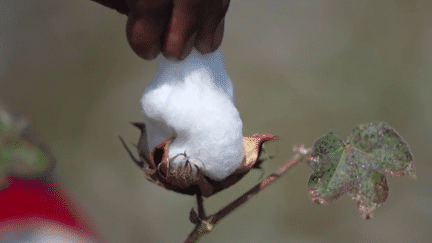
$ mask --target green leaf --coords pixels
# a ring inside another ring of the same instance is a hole
[[[0,104],[0,142],[4,137],[18,136],[22,131],[24,129],[27,127],[27,122],[23,119],[19,119],[6,112]]]
[[[31,136],[27,128],[27,123],[22,119],[18,119],[12,116],[8,113],[0,106],[0,190],[7,187],[7,181],[5,180],[9,175],[13,175],[25,178],[38,178],[40,175],[46,177],[48,172],[52,169],[55,163],[55,160],[46,147],[41,144],[36,142]]]
[[[40,174],[50,169],[53,164],[53,159],[50,154],[43,150],[39,147],[34,144],[30,141],[21,137],[16,137],[10,139],[2,146],[0,156],[0,161],[4,161],[4,163],[9,165],[9,174],[13,174],[22,177],[31,177],[34,175]]]
[[[358,210],[364,218],[371,218],[375,210],[387,199],[389,191],[385,175],[389,175],[393,177],[401,176],[408,173],[415,178],[412,154],[407,144],[399,134],[392,128],[388,125],[382,122],[375,122],[362,125],[353,129],[345,142],[338,136],[331,133],[324,136],[315,141],[312,150],[312,159],[310,159],[309,164],[312,168],[313,172],[309,179],[308,186],[309,192],[313,201],[323,204],[329,203],[334,201],[344,194],[349,194],[357,203]]]

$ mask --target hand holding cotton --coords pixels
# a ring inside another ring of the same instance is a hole
[[[170,170],[175,170],[185,166],[187,159],[192,164],[193,173],[197,173],[198,169],[211,179],[220,181],[226,178],[242,164],[245,155],[242,132],[242,122],[233,101],[233,90],[232,83],[225,70],[222,54],[219,50],[212,54],[202,55],[194,50],[188,58],[181,62],[173,62],[166,59],[161,55],[157,59],[158,68],[154,80],[146,89],[141,100],[144,114],[144,121],[147,131],[147,154],[158,144],[167,139],[174,139],[169,147],[169,158],[175,158],[170,164]],[[183,153],[187,156],[175,156]]]
[[[160,56],[157,60],[158,67],[154,80],[145,90],[141,100],[144,116],[144,123],[132,123],[141,130],[141,136],[137,145],[139,159],[135,157],[121,137],[120,138],[132,159],[143,171],[148,180],[169,190],[190,195],[198,194],[208,197],[234,184],[253,168],[258,168],[261,162],[259,158],[263,142],[278,139],[273,135],[264,133],[242,136],[242,122],[238,112],[234,105],[232,84],[225,70],[222,54],[219,50],[212,54],[202,55],[194,50],[188,58],[181,62],[171,62]]]

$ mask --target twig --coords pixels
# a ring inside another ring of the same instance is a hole
[[[202,237],[212,231],[216,224],[226,216],[240,206],[271,184],[277,179],[284,174],[291,168],[299,162],[308,157],[309,157],[310,149],[305,149],[303,145],[298,146],[294,147],[294,151],[298,153],[290,160],[286,164],[281,167],[275,172],[263,180],[258,184],[237,199],[226,206],[216,213],[208,217],[204,220],[197,224],[193,231],[189,234],[188,238],[183,242],[187,243],[191,243],[196,242]]]
[[[200,190],[197,190],[197,195],[196,193],[198,208],[198,217],[201,219],[205,219],[207,218],[204,208],[203,204],[203,200],[202,195]]]

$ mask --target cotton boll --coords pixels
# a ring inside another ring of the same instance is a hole
[[[189,195],[197,194],[208,197],[233,185],[252,169],[257,167],[263,161],[259,159],[263,143],[277,139],[275,135],[264,133],[242,136],[242,123],[233,101],[233,91],[232,84],[224,68],[223,57],[220,51],[207,55],[201,55],[195,51],[183,62],[171,62],[160,56],[157,60],[158,68],[157,73],[153,81],[146,89],[141,100],[144,114],[144,123],[133,123],[142,132],[137,146],[139,158],[135,157],[122,138],[122,142],[131,158],[142,170],[146,178],[150,181],[169,190]]]
[[[242,122],[233,101],[233,91],[232,84],[224,68],[223,56],[220,50],[208,55],[202,55],[194,50],[188,58],[181,62],[171,62],[161,56],[157,58],[158,69],[154,80],[146,89],[141,100],[144,114],[144,120],[147,130],[148,154],[158,144],[166,139],[175,138],[169,148],[169,157],[173,159],[170,165],[170,170],[176,170],[183,166],[187,159],[193,164],[192,168],[194,173],[197,173],[197,167],[208,177],[215,180],[223,180],[238,168],[242,163],[245,155],[244,150],[242,132]],[[185,152],[187,157],[183,156],[174,157]]]

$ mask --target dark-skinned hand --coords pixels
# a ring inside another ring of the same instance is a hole
[[[194,47],[203,54],[215,51],[220,45],[222,41],[224,29],[224,18],[229,4],[229,0],[126,0],[127,5],[129,10],[127,14],[128,17],[126,29],[127,39],[131,47],[136,54],[141,57],[148,60],[156,58],[161,51],[165,57],[171,60],[182,60],[186,58]]]

